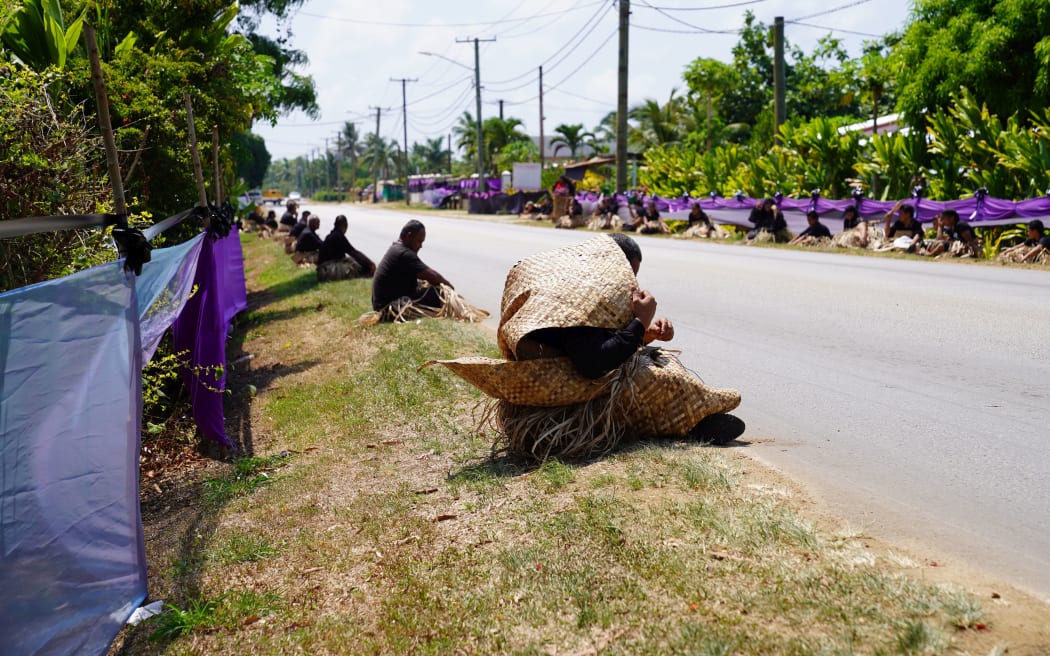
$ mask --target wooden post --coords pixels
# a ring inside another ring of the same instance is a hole
[[[223,201],[223,191],[221,183],[219,153],[219,148],[218,144],[219,138],[219,130],[217,125],[212,125],[212,150],[214,183],[213,194],[216,206],[221,206]]]
[[[102,72],[95,31],[92,25],[85,21],[83,28],[86,48],[89,56],[91,73],[98,109],[98,119],[106,153],[110,181],[112,188],[113,199],[115,214],[127,215],[127,207],[123,188],[123,184],[111,122],[108,103],[108,99]]]
[[[198,143],[195,130],[192,103],[189,93],[184,93],[184,100],[186,107],[188,130],[193,167],[198,190],[198,204],[202,207],[207,207],[207,199],[201,163],[198,148]]]

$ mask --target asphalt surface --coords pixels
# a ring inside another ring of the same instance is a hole
[[[736,413],[748,424],[739,449],[805,483],[813,495],[855,530],[937,556],[941,565],[962,564],[1050,600],[1050,342],[1050,272],[953,263],[875,258],[640,237],[643,259],[639,280],[658,299],[658,314],[671,318],[678,334],[670,346],[683,350],[682,361],[712,385],[740,389],[744,401]],[[491,311],[495,327],[506,270],[521,257],[592,237],[589,231],[566,231],[428,214],[421,217],[429,233],[420,258],[447,277],[468,300]],[[338,211],[350,216],[349,241],[377,262],[409,216],[364,206],[310,206],[323,216],[322,236]]]

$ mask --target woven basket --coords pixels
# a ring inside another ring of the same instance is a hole
[[[479,356],[428,362],[421,369],[437,364],[444,366],[488,395],[518,405],[538,407],[554,407],[582,403],[607,393],[612,373],[596,380],[589,379],[576,372],[569,358],[561,357],[519,361],[511,361],[488,358]]]
[[[602,235],[575,245],[541,253],[519,261],[508,273],[501,305],[501,319],[498,331],[498,344],[506,359],[515,360],[520,358],[520,342],[530,332],[544,328],[583,326],[617,329],[624,327],[632,318],[631,304],[632,292],[638,284],[626,256],[612,238]]]

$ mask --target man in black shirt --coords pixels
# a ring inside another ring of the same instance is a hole
[[[1050,236],[1045,235],[1044,223],[1038,219],[1032,219],[1027,225],[1027,238],[1021,243],[1005,249],[997,256],[997,260],[1022,263],[1035,261],[1046,252],[1050,252]]]
[[[923,242],[924,232],[921,223],[914,217],[915,207],[904,204],[904,199],[900,199],[884,217],[885,223],[885,234],[887,246],[879,250],[891,250],[896,249],[911,252],[916,252]],[[891,224],[893,215],[899,211],[899,218]]]
[[[443,284],[453,290],[453,285],[439,273],[422,262],[418,256],[426,237],[426,232],[423,224],[417,220],[409,220],[401,230],[399,239],[392,244],[375,270],[372,295],[372,303],[374,311],[381,312],[393,303],[407,297],[413,302],[432,308],[440,308],[442,303],[436,287]],[[426,281],[430,286],[419,289],[419,281]]]
[[[927,248],[925,255],[935,257],[946,252],[959,255],[967,255],[976,258],[980,252],[973,229],[966,223],[961,221],[956,210],[952,209],[946,209],[937,217],[937,235],[935,241]]]
[[[294,252],[291,257],[295,263],[300,265],[306,263],[316,264],[318,260],[318,256],[322,241],[316,233],[320,226],[320,219],[312,216],[309,220],[307,229],[303,230],[296,242]]]
[[[335,220],[333,229],[327,236],[319,249],[317,271],[318,281],[325,281],[347,279],[357,277],[371,277],[375,272],[376,266],[369,258],[353,247],[345,236],[348,229],[348,222],[345,215],[338,215]]]
[[[293,201],[288,201],[286,207],[286,211],[280,218],[278,229],[279,232],[286,232],[290,231],[291,227],[295,225],[297,221],[297,204]]]
[[[819,215],[815,210],[810,210],[807,214],[808,227],[796,237],[788,243],[792,245],[799,244],[812,245],[816,245],[820,239],[830,239],[831,235],[830,230],[823,224],[819,220]]]

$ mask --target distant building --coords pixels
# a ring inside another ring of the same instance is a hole
[[[890,134],[898,131],[906,135],[910,132],[910,127],[902,123],[902,116],[898,113],[895,113],[882,116],[876,118],[873,126],[873,121],[869,120],[841,127],[838,130],[840,135],[849,132],[861,132],[869,135],[874,134]]]

